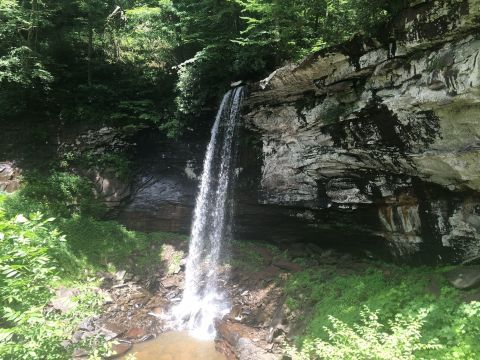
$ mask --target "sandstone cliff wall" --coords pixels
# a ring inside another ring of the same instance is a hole
[[[245,110],[245,127],[261,141],[257,149],[261,162],[258,189],[258,202],[290,209],[289,217],[302,219],[311,228],[316,228],[318,241],[332,236],[328,234],[336,229],[338,236],[382,239],[395,255],[415,257],[422,252],[432,259],[464,260],[479,255],[480,248],[480,2],[476,0],[453,1],[416,1],[395,24],[386,40],[355,38],[350,43],[321,51],[300,63],[285,66],[251,87]]]

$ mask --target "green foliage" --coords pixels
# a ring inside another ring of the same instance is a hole
[[[160,233],[146,234],[127,230],[125,227],[114,221],[100,221],[84,216],[75,216],[70,219],[63,221],[59,228],[67,235],[68,243],[76,257],[80,259],[91,266],[107,269],[111,265],[140,273],[145,270],[150,265],[154,264],[160,252],[160,246],[165,235]],[[158,248],[156,253],[150,247],[157,244]],[[128,259],[131,254],[135,254],[135,263],[132,259]]]
[[[386,325],[400,316],[406,319],[412,319],[421,314],[426,314],[422,321],[422,343],[427,344],[437,339],[444,347],[414,351],[415,358],[436,359],[475,359],[475,354],[480,351],[480,345],[474,339],[480,328],[480,319],[477,315],[479,310],[479,302],[463,303],[460,294],[447,283],[442,274],[443,269],[397,267],[392,265],[379,265],[381,266],[342,275],[335,275],[335,269],[325,268],[321,271],[310,270],[297,273],[290,278],[286,286],[287,304],[292,311],[304,311],[307,322],[307,329],[305,335],[299,339],[299,346],[304,341],[307,347],[319,341],[329,341],[332,332],[324,327],[330,322],[331,316],[350,328],[362,321],[359,308],[365,306],[376,311],[381,324]],[[428,289],[431,284],[436,284],[438,296],[432,294]]]
[[[229,81],[236,79],[257,79],[287,61],[294,61],[316,50],[350,39],[357,33],[375,34],[376,30],[389,21],[402,7],[403,1],[393,3],[385,0],[326,0],[320,1],[300,0],[251,0],[219,1],[205,0],[194,2],[176,0],[173,4],[179,18],[182,44],[179,49],[192,51],[192,56],[179,67],[176,104],[179,115],[174,118],[181,127],[189,119],[199,114],[200,110],[212,103],[212,99],[218,99]]]
[[[258,251],[258,245],[266,248],[269,247],[273,256],[281,256],[277,248],[273,246],[269,246],[268,244],[259,244],[258,242],[242,241],[234,241],[233,245],[235,249],[235,252],[232,257],[229,261],[229,265],[231,266],[240,268],[243,271],[250,272],[254,272],[258,271],[262,269],[264,265],[264,259]]]
[[[22,4],[15,0],[1,0],[0,5],[0,120],[5,117],[17,115],[26,108],[25,96],[32,102],[36,99],[36,95],[45,96],[53,79],[51,72],[45,67],[46,59],[39,51],[42,46],[39,31],[50,27],[49,14],[43,1],[26,1]]]
[[[46,176],[40,173],[34,172],[24,175],[24,186],[12,196],[7,199],[4,205],[5,210],[8,216],[14,216],[19,213],[31,214],[38,211],[56,217],[68,217],[75,214],[82,214],[99,215],[104,212],[104,206],[96,200],[92,190],[92,184],[86,179],[68,172],[53,171]]]
[[[419,351],[441,349],[442,346],[432,341],[423,344],[421,331],[427,315],[427,311],[421,311],[415,316],[404,317],[400,314],[396,315],[394,319],[388,322],[388,328],[379,322],[378,314],[365,307],[360,313],[360,323],[350,326],[332,316],[328,317],[332,327],[324,327],[328,336],[328,340],[317,339],[305,341],[300,352],[293,347],[287,346],[287,354],[291,356],[293,360],[306,360],[315,358],[327,360],[388,360],[392,359],[401,360],[412,360],[416,358],[415,353]]]
[[[90,288],[76,283],[76,287],[82,291],[80,295],[72,299],[72,310],[62,314],[52,311],[46,311],[43,303],[22,312],[10,312],[5,315],[4,319],[8,321],[8,327],[0,327],[0,358],[7,360],[42,360],[46,359],[53,360],[62,360],[70,358],[73,349],[62,347],[61,342],[70,338],[75,328],[83,318],[99,314],[102,298]],[[88,339],[88,348],[105,356],[109,354],[110,350],[103,337],[97,336]]]
[[[342,0],[305,1],[291,0],[236,0],[242,7],[242,18],[247,26],[241,31],[241,36],[234,41],[245,47],[254,47],[266,57],[265,51],[273,52],[279,61],[286,59],[298,59],[308,53],[349,39],[356,33],[374,33],[379,26],[387,21],[399,9],[391,6],[390,1]]]
[[[4,211],[0,207],[0,301],[2,305],[0,309],[0,358],[7,360],[26,359],[24,360],[63,359],[68,358],[69,350],[61,346],[61,342],[69,337],[75,326],[83,317],[98,311],[101,301],[98,296],[86,288],[75,301],[75,311],[60,314],[53,311],[46,311],[45,307],[51,299],[55,284],[59,282],[67,264],[71,265],[74,260],[68,248],[65,237],[53,226],[53,218],[46,219],[38,212],[27,217],[18,215],[11,219],[7,217]]]
[[[98,154],[95,150],[88,150],[81,152],[64,152],[60,163],[60,167],[66,169],[78,166],[83,169],[94,169],[108,171],[114,174],[118,178],[127,182],[131,177],[133,164],[124,152],[110,152]],[[81,180],[86,186],[92,186],[87,181]],[[77,177],[80,181],[81,178]]]
[[[221,73],[217,71],[220,67],[225,66],[224,48],[215,46],[209,46],[198,52],[188,63],[184,64],[179,67],[179,78],[177,84],[177,91],[176,106],[178,119],[185,122],[188,117],[197,116],[205,105],[210,100],[213,95],[216,98],[221,96],[225,91],[225,73]]]
[[[114,61],[120,61],[124,62],[152,68],[164,68],[175,62],[174,49],[179,43],[178,33],[175,31],[174,22],[178,20],[178,15],[171,2],[172,1],[159,1],[153,6],[142,5],[125,10],[125,20],[119,25],[117,22],[116,26],[110,22],[109,33],[111,37],[111,43],[113,46],[110,50],[110,58]]]
[[[0,236],[2,253],[0,260],[0,271],[1,275],[0,282],[0,299],[5,304],[9,304],[9,309],[4,308],[3,311],[25,311],[40,299],[48,298],[50,291],[47,285],[55,277],[58,270],[58,253],[64,249],[64,238],[59,235],[58,231],[50,231],[46,224],[54,220],[50,218],[44,221],[39,213],[34,213],[29,219],[19,214],[14,220],[6,220],[2,215],[2,222],[0,226]],[[5,316],[4,312],[0,316]]]
[[[27,185],[14,195],[0,195],[0,358],[7,360],[57,360],[71,358],[72,348],[65,348],[60,344],[65,340],[70,339],[78,324],[85,318],[98,314],[103,301],[94,289],[96,285],[95,272],[99,270],[114,271],[121,268],[143,276],[156,273],[163,242],[178,235],[159,233],[146,234],[130,231],[114,221],[99,221],[89,217],[90,209],[79,196],[90,187],[83,187],[81,178],[65,173],[53,173],[42,181],[40,176],[29,175]],[[71,287],[79,290],[79,295],[73,298],[73,308],[63,313],[58,312],[48,306],[54,294],[54,290],[60,286]],[[101,336],[93,336],[79,345],[91,350],[91,359],[101,359],[110,354],[110,348]],[[49,214],[58,214],[57,219],[44,217],[37,209],[43,209]],[[181,257],[175,253],[171,266],[178,267]]]
[[[144,271],[158,260],[163,241],[169,238],[183,238],[179,235],[158,232],[146,234],[128,230],[123,226],[114,221],[99,221],[94,218],[104,213],[104,206],[96,200],[92,192],[92,184],[84,178],[70,173],[53,171],[47,178],[37,173],[31,173],[24,179],[26,183],[21,189],[14,194],[2,197],[1,209],[7,218],[14,217],[18,214],[34,214],[40,212],[56,218],[53,223],[60,229],[67,239],[65,243],[70,254],[75,260],[70,259],[64,263],[64,269],[68,269],[71,274],[78,275],[77,270],[81,271],[82,267],[106,269],[112,265],[128,269],[138,273]],[[135,261],[126,261],[130,254],[135,254]]]
[[[45,86],[53,80],[51,75],[35,57],[31,49],[25,46],[21,46],[12,50],[4,56],[0,58],[0,83],[14,83],[24,87],[31,86],[37,82],[42,85]]]
[[[111,0],[1,0],[0,8],[0,120],[21,116],[58,120],[67,125],[80,123],[125,125],[142,123],[156,126],[171,137],[179,137],[187,127],[191,127],[214,107],[231,80],[256,80],[288,61],[294,61],[314,50],[346,40],[358,32],[373,34],[380,25],[388,21],[402,6],[405,1],[369,0],[207,0],[125,0],[118,2]]]

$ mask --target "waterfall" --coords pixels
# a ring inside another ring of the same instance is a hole
[[[178,329],[189,330],[194,336],[202,338],[213,338],[215,334],[214,320],[229,311],[229,305],[224,293],[219,288],[219,280],[217,270],[221,263],[224,241],[229,234],[230,207],[228,197],[233,170],[234,146],[234,136],[244,91],[243,87],[238,87],[227,92],[224,96],[212,127],[210,141],[205,155],[199,192],[197,196],[186,267],[185,286],[182,301],[174,310]]]

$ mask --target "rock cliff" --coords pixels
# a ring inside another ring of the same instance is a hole
[[[249,94],[244,105],[242,127],[239,132],[235,196],[235,238],[266,240],[299,244],[296,248],[304,252],[317,246],[342,248],[374,255],[390,256],[422,262],[463,261],[480,256],[480,0],[411,1],[411,6],[376,39],[358,36],[346,43],[319,51],[301,62],[278,69],[265,79],[249,86]],[[11,191],[18,187],[19,168],[27,169],[34,164],[47,164],[46,158],[83,158],[86,151],[93,158],[103,155],[125,154],[132,168],[126,180],[107,166],[76,170],[94,180],[97,193],[127,227],[147,231],[164,230],[188,233],[204,154],[211,125],[205,120],[182,141],[169,140],[150,128],[139,128],[131,133],[108,128],[90,129],[64,129],[61,124],[49,123],[34,131],[24,131],[31,123],[4,124],[5,139],[0,148],[0,164],[0,189]]]
[[[356,37],[349,43],[320,51],[298,64],[287,65],[260,82],[251,86],[244,113],[245,133],[254,140],[259,161],[257,192],[248,196],[246,203],[268,206],[273,206],[287,218],[300,223],[310,229],[306,237],[317,241],[369,243],[375,250],[385,245],[396,256],[460,261],[479,255],[480,249],[480,2],[476,0],[453,1],[415,1],[400,17],[381,41]],[[240,174],[239,188],[247,189],[248,176]],[[241,166],[249,175],[255,165],[247,161]]]

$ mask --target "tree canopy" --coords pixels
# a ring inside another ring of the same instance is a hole
[[[226,89],[230,81],[258,79],[284,63],[297,60],[311,52],[343,41],[358,33],[373,34],[379,26],[389,21],[403,3],[384,0],[87,0],[0,0],[0,121],[19,116],[29,118],[59,118],[66,123],[87,122],[118,125],[147,122],[157,126],[171,136],[178,136],[190,124],[203,115]]]

